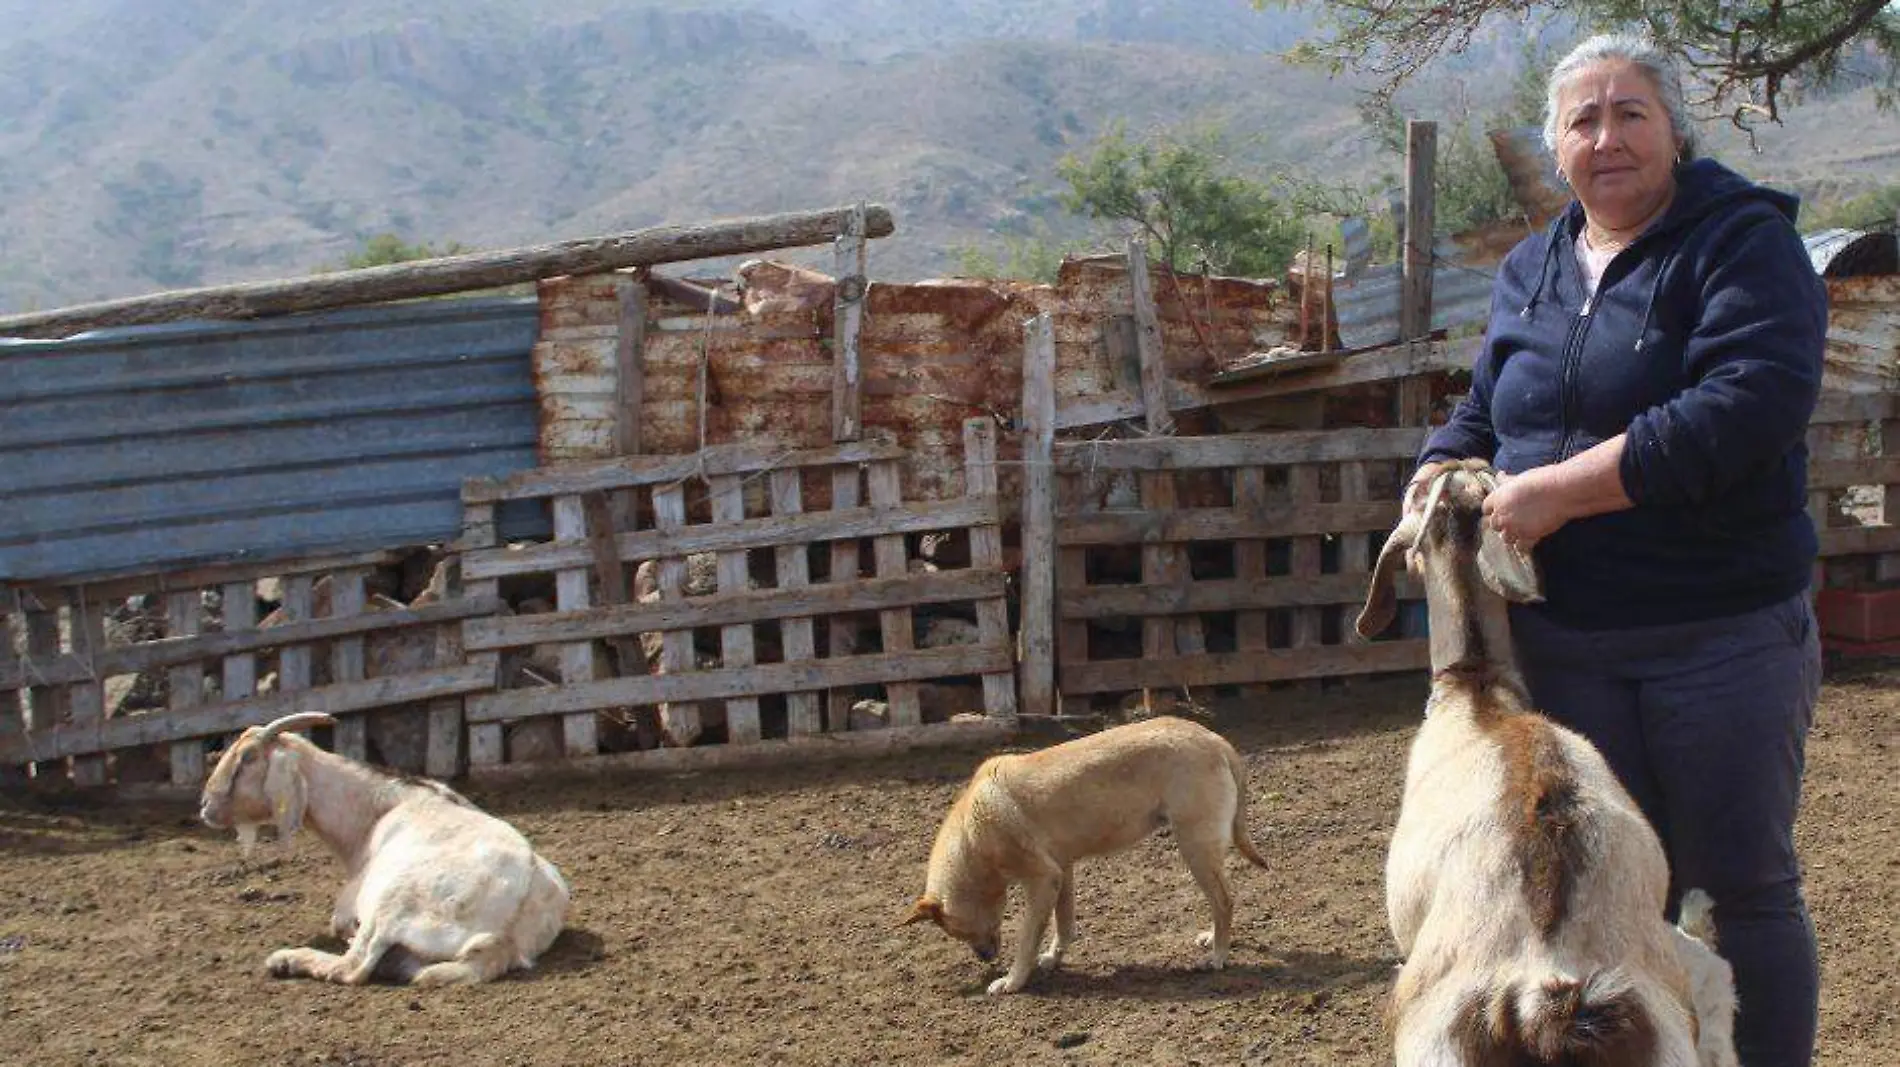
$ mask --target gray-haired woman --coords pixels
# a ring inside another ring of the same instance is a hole
[[[1546,232],[1525,239],[1505,260],[1497,280],[1488,332],[1468,396],[1427,442],[1420,461],[1484,456],[1510,476],[1486,502],[1488,522],[1515,543],[1532,548],[1545,577],[1546,603],[1513,609],[1514,640],[1536,704],[1601,748],[1660,836],[1672,864],[1672,898],[1695,886],[1711,893],[1721,949],[1737,975],[1739,1056],[1748,1067],[1794,1067],[1811,1062],[1818,993],[1816,949],[1793,840],[1807,732],[1819,686],[1820,652],[1806,590],[1818,542],[1805,510],[1806,430],[1820,386],[1827,298],[1793,226],[1797,202],[1697,156],[1678,77],[1666,56],[1643,39],[1605,35],[1588,40],[1557,64],[1550,79],[1545,136],[1576,199]]]

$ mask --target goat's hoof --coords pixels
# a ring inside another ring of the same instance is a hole
[[[1037,960],[1037,968],[1041,970],[1053,970],[1059,966],[1063,957],[1063,951],[1053,950],[1042,953]]]
[[[988,995],[1000,995],[1014,993],[1020,991],[1024,983],[1013,983],[1009,975],[992,981],[987,988]]]

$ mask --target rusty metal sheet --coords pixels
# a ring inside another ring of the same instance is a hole
[[[1900,275],[1878,276],[1827,280],[1829,316],[1823,388],[1860,392],[1892,389],[1900,384]]]
[[[435,300],[239,323],[187,323],[104,331],[58,341],[0,343],[0,570],[0,580],[44,580],[142,573],[212,562],[281,559],[448,541],[460,532],[460,482],[470,476],[499,476],[533,466],[536,429],[529,351],[538,325],[532,299]]]

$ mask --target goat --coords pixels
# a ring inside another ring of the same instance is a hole
[[[1368,638],[1383,630],[1396,612],[1395,575],[1402,565],[1425,583],[1433,686],[1407,764],[1402,803],[1385,866],[1388,920],[1404,959],[1392,991],[1388,1019],[1399,1067],[1732,1067],[1733,982],[1727,964],[1703,943],[1664,919],[1670,872],[1659,839],[1599,752],[1585,738],[1535,713],[1512,651],[1507,603],[1541,601],[1541,584],[1532,560],[1484,524],[1480,507],[1498,476],[1481,461],[1453,461],[1426,468],[1408,489],[1404,516],[1381,550],[1356,630]],[[1702,915],[1707,895],[1694,890],[1691,901]]]
[[[329,715],[301,712],[243,732],[224,752],[201,793],[201,819],[214,829],[236,828],[247,849],[259,826],[274,822],[279,840],[286,843],[305,823],[344,863],[348,877],[337,898],[330,926],[350,946],[341,956],[309,948],[287,948],[271,953],[264,967],[273,978],[305,977],[349,985],[363,984],[376,974],[418,986],[485,982],[514,968],[529,968],[563,928],[570,890],[559,870],[539,855],[513,826],[481,811],[450,787],[424,779],[399,779],[327,751],[289,731],[336,722]]]

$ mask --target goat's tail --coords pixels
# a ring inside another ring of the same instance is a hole
[[[1626,1067],[1653,1062],[1660,1038],[1657,1024],[1632,981],[1621,969],[1609,968],[1581,978],[1554,976],[1537,981],[1510,982],[1486,997],[1474,998],[1460,1015],[1456,1029],[1463,1062],[1476,1065],[1502,1065],[1529,1062],[1574,1065],[1578,1067]]]
[[[1248,777],[1244,759],[1228,744],[1225,756],[1236,787],[1236,805],[1233,818],[1232,835],[1235,848],[1250,862],[1263,869],[1268,869],[1268,864],[1251,839],[1246,816],[1247,811]]]

